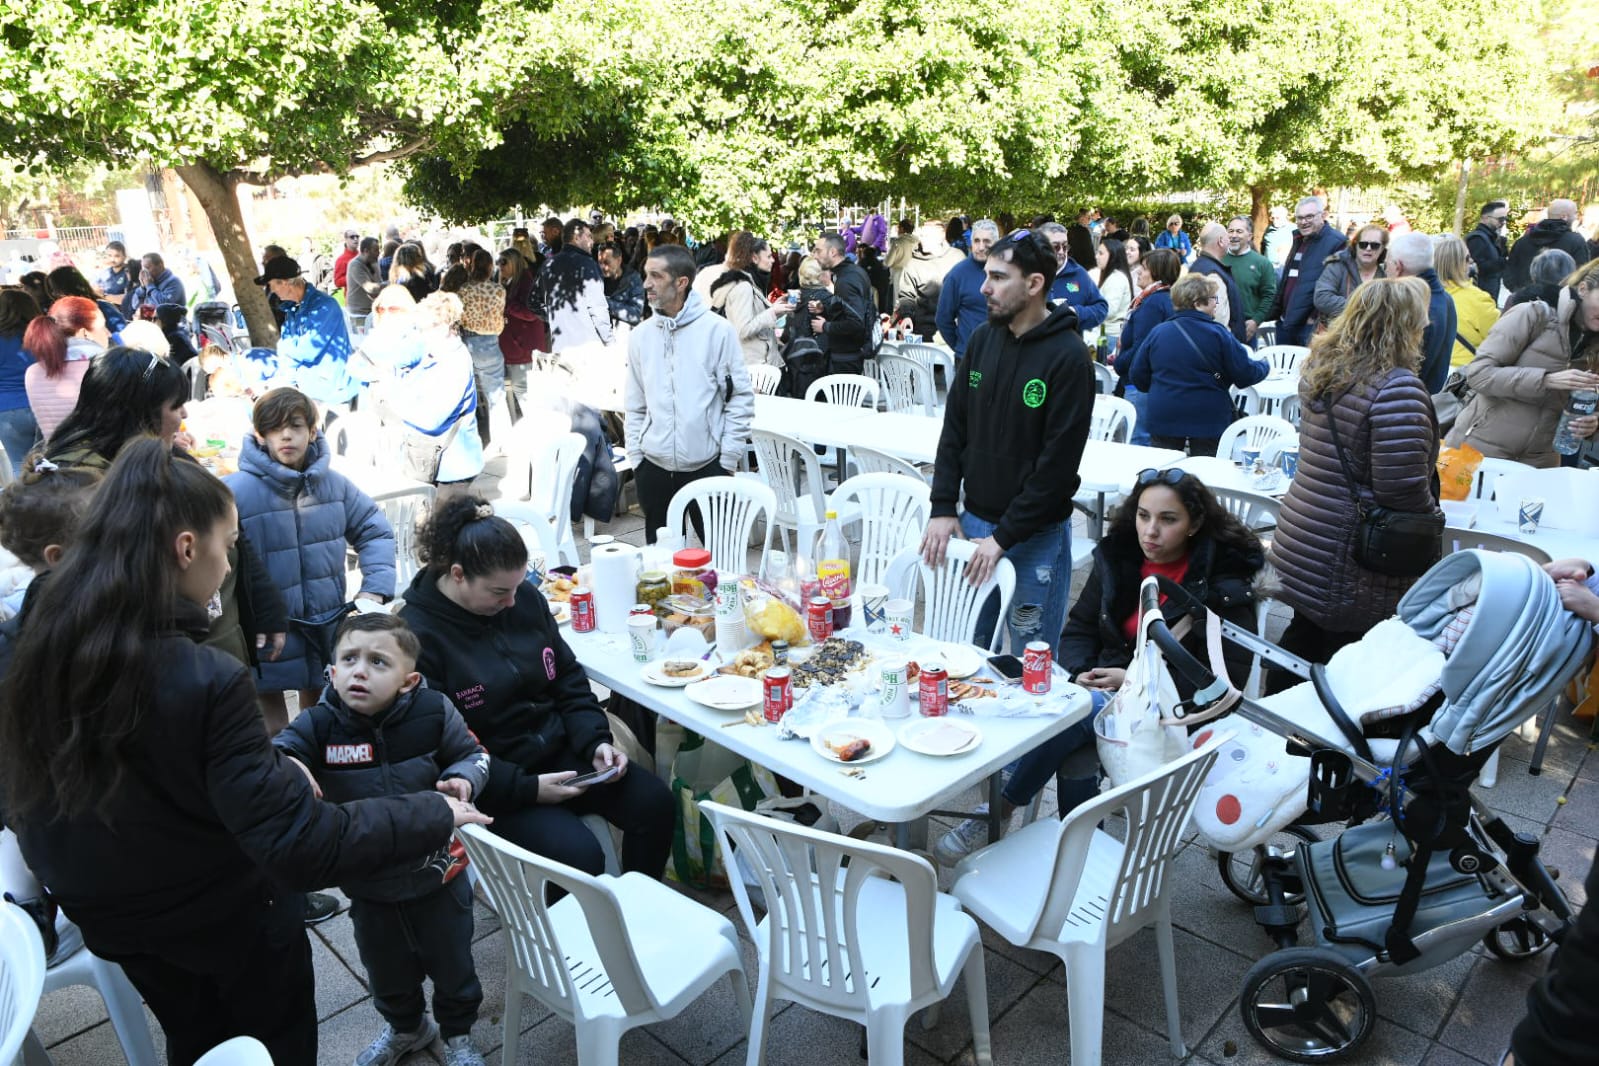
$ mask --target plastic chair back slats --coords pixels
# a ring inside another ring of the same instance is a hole
[[[897,555],[918,545],[930,516],[930,490],[925,481],[893,473],[859,474],[845,481],[831,495],[828,508],[843,513],[848,504],[853,503],[859,507],[861,529],[859,554],[855,574],[857,584],[885,584],[889,567]]]
[[[750,478],[712,477],[698,480],[678,491],[668,505],[667,526],[675,531],[682,531],[690,504],[698,504],[705,533],[705,548],[712,553],[712,565],[715,569],[742,573],[747,569],[746,552],[756,520],[765,518],[765,533],[756,572],[763,568],[777,506],[776,494],[768,486]]]

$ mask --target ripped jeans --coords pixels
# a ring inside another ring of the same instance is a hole
[[[1016,587],[1007,618],[1012,653],[1019,656],[1027,643],[1036,640],[1047,641],[1056,656],[1067,611],[1071,579],[1070,526],[1066,523],[1044,528],[1026,541],[1013,545],[1005,556],[1016,570]],[[997,620],[998,606],[996,597],[980,613],[977,629],[977,643],[987,647],[993,635]],[[996,525],[967,512],[960,516],[961,529],[966,538],[976,540],[992,534]]]

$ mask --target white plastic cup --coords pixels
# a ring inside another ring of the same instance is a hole
[[[864,584],[859,587],[863,623],[869,633],[883,633],[886,628],[886,606],[891,592],[887,586],[879,584]]]
[[[657,619],[652,615],[635,615],[628,618],[627,629],[631,652],[635,662],[647,663],[654,657],[657,628]]]
[[[879,704],[881,717],[887,719],[905,718],[911,715],[907,659],[891,659],[883,662],[880,669]]]
[[[900,642],[908,642],[913,634],[914,603],[909,599],[897,598],[886,601],[884,609],[886,631],[891,638]]]
[[[1544,508],[1545,502],[1542,498],[1528,497],[1521,500],[1518,513],[1518,530],[1523,534],[1536,534]]]

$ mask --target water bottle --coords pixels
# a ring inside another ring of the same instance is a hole
[[[1583,442],[1571,432],[1570,424],[1573,419],[1592,415],[1599,410],[1599,392],[1591,389],[1578,389],[1572,391],[1566,407],[1562,413],[1554,435],[1553,444],[1554,450],[1563,455],[1575,455],[1580,449]]]

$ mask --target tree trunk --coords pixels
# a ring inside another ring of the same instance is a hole
[[[1251,217],[1253,228],[1253,243],[1257,251],[1263,250],[1264,237],[1270,222],[1269,212],[1271,187],[1263,185],[1250,185],[1251,201]]]
[[[1453,218],[1453,232],[1458,235],[1464,235],[1463,227],[1471,168],[1471,162],[1469,158],[1463,158],[1459,165],[1459,170],[1456,199]]]
[[[206,215],[229,274],[237,301],[246,319],[252,345],[273,348],[278,340],[276,325],[264,290],[253,282],[258,273],[258,265],[245,229],[237,195],[238,178],[231,173],[225,174],[205,161],[176,167],[177,172],[195,195]]]

